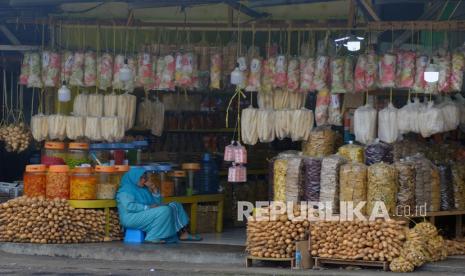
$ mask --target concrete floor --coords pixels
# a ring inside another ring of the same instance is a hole
[[[230,228],[225,230],[221,233],[206,233],[200,234],[204,240],[198,243],[205,244],[228,245],[240,246],[244,246],[246,242],[246,228]]]

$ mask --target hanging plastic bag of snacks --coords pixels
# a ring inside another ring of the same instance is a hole
[[[318,92],[317,97],[315,111],[315,115],[316,125],[319,126],[326,125],[328,122],[328,110],[331,100],[331,96],[328,90],[327,89],[323,89]]]
[[[397,205],[401,207],[400,211],[401,210],[408,210],[407,207],[411,210],[415,210],[415,179],[416,175],[415,164],[412,162],[402,160],[402,161],[394,163],[394,165],[397,171],[398,177],[398,182]],[[409,215],[408,213],[404,215]]]
[[[246,88],[246,91],[252,91],[250,92],[256,91],[260,91],[261,89],[261,74],[262,70],[261,65],[261,59],[259,58],[253,58],[250,63],[250,73],[248,79],[248,84]]]
[[[342,202],[353,202],[353,206],[357,206],[361,202],[366,202],[367,198],[367,166],[361,163],[350,162],[341,166],[339,172],[340,192],[339,200]],[[366,205],[361,210],[361,214],[366,214]]]
[[[318,158],[310,157],[306,157],[302,159],[302,165],[303,199],[305,201],[309,201],[318,202],[320,197],[320,187],[321,173],[322,159]]]
[[[313,80],[314,86],[316,90],[320,90],[328,88],[328,81],[330,74],[330,63],[329,65],[330,58],[327,56],[322,55],[317,57],[316,61],[315,70],[315,74]]]
[[[256,109],[251,106],[249,106],[249,107],[242,110],[241,127],[242,140],[245,144],[250,145],[255,145],[258,141],[258,125],[257,127],[258,119],[258,109]]]
[[[415,68],[415,80],[413,88],[415,92],[424,92],[424,91],[426,87],[426,82],[424,79],[424,72],[427,66],[428,66],[429,60],[428,56],[424,55],[418,55],[416,59]]]
[[[74,61],[74,56],[73,52],[69,51],[64,51],[61,56],[61,82],[69,83],[72,72],[72,68]]]
[[[275,138],[275,115],[274,111],[270,110],[264,110],[260,109],[258,112],[258,118],[257,122],[258,130],[258,135],[260,142],[265,143],[272,142]]]
[[[297,92],[299,89],[300,76],[300,72],[299,70],[300,68],[299,59],[295,58],[291,58],[293,59],[290,59],[288,64],[287,79],[287,90],[291,92]]]
[[[404,88],[413,88],[415,81],[415,71],[416,53],[412,51],[403,51],[405,52],[401,52],[401,67],[397,69],[399,73],[398,75],[397,82],[397,87]]]
[[[123,55],[116,55],[114,59],[113,77],[113,81],[112,85],[114,89],[122,90],[124,86],[122,85],[124,85],[120,78],[120,71],[123,66],[124,66],[125,58]]]
[[[234,141],[231,141],[231,144],[225,147],[224,154],[224,161],[231,162],[235,160],[235,146]]]
[[[61,57],[59,53],[55,52],[45,51],[42,54],[42,80],[45,87],[58,87],[60,78]]]
[[[276,110],[275,112],[274,110],[275,116],[275,135],[277,139],[281,140],[290,136],[292,117],[293,114],[291,110]]]
[[[179,86],[183,88],[189,88],[193,86],[193,74],[194,64],[195,60],[194,55],[192,52],[187,52],[182,55],[181,64],[181,76],[179,82]]]
[[[301,57],[300,60],[300,92],[305,93],[314,90],[313,84],[313,80],[315,72],[315,60],[316,59],[312,58]]]
[[[419,115],[419,122],[421,135],[425,138],[429,137],[434,134],[441,133],[444,129],[444,120],[443,115],[440,109],[434,106],[434,102],[428,102],[428,106],[424,109],[423,109]]]
[[[458,210],[464,210],[465,208],[465,164],[462,162],[457,162],[453,164],[452,163],[451,169],[453,181],[454,194],[455,208]]]
[[[388,143],[392,143],[396,141],[399,135],[398,128],[398,110],[394,107],[392,103],[389,103],[387,107],[381,110],[378,115],[378,136],[381,141]]]
[[[292,202],[296,203],[299,202],[302,193],[301,188],[301,181],[300,176],[302,161],[302,157],[292,157],[287,159],[286,183],[285,192],[286,198],[286,202]]]
[[[283,55],[279,55],[278,57],[277,55],[273,79],[272,77],[273,88],[285,88],[287,84],[287,60],[285,56]]]
[[[370,144],[365,147],[365,164],[367,165],[371,165],[377,163],[382,162],[390,164],[393,163],[393,146],[383,142],[375,141],[376,142]]]
[[[175,87],[175,83],[174,78],[175,80],[176,61],[175,57],[171,55],[167,55],[161,58],[164,59],[162,65],[160,62],[160,58],[157,66],[157,71],[159,66],[161,67],[161,72],[159,89],[161,90],[174,91]]]
[[[340,167],[347,162],[343,157],[336,155],[332,155],[327,157],[323,158],[321,167],[320,186],[320,193],[319,202],[324,203],[331,202],[332,210],[333,213],[339,213],[339,193],[340,189],[339,184],[339,173]]]
[[[375,52],[372,50],[368,53],[367,58],[367,68],[365,78],[365,83],[367,87],[369,90],[377,88],[378,82],[378,57]]]
[[[440,204],[440,211],[446,211],[454,209],[455,205],[454,194],[453,179],[451,170],[450,165],[440,164],[438,167],[440,179],[440,199],[441,197]]]
[[[273,83],[274,73],[276,69],[276,58],[267,58],[263,63],[263,72],[261,82],[262,82],[261,86],[262,88],[260,92],[267,93],[271,93],[273,89]]]
[[[460,123],[460,111],[458,105],[454,102],[452,101],[450,97],[446,96],[444,99],[444,101],[437,106],[441,111],[442,112],[442,116],[444,120],[444,131],[451,131],[457,129]]]
[[[84,86],[89,87],[94,86],[96,85],[97,75],[97,62],[96,53],[92,51],[88,51],[85,53],[84,72]]]
[[[139,53],[137,57],[138,62],[137,75],[137,83],[136,81],[138,87],[142,87],[145,89],[149,89],[153,84],[154,79],[153,76],[154,75],[152,62],[157,62],[152,60],[152,56],[148,53],[146,52],[142,52],[144,53]]]
[[[309,110],[305,108],[301,108],[293,111],[290,134],[292,141],[307,141],[314,124],[314,119],[312,110]]]
[[[278,159],[274,161],[274,170],[273,168],[274,174],[273,172],[274,177],[273,181],[274,201],[279,201],[283,202],[286,201],[286,177],[288,165],[288,161],[285,159]]]
[[[377,111],[369,104],[356,108],[354,115],[354,133],[357,141],[364,144],[367,144],[373,141],[376,137],[376,127]]]
[[[376,202],[383,202],[389,214],[395,214],[396,210],[397,192],[397,172],[394,166],[383,163],[378,163],[368,167],[367,178],[368,182],[367,187],[367,210],[368,214],[381,210],[372,210],[375,206]]]
[[[338,149],[338,154],[350,161],[355,162],[364,163],[364,150],[362,146],[356,145],[351,141],[350,140],[349,144],[343,146]]]
[[[210,59],[210,88],[213,89],[220,89],[221,78],[223,65],[222,58],[222,56],[218,49],[214,49],[217,51],[213,51],[211,56]]]
[[[342,126],[342,121],[341,106],[340,95],[336,94],[332,94],[331,97],[331,101],[328,110],[329,117],[328,115],[328,124],[338,126]]]
[[[127,59],[127,64],[129,68],[131,71],[131,78],[127,81],[123,83],[123,89],[127,92],[132,92],[135,88],[135,80],[137,72],[136,67],[137,69],[137,62],[135,58],[131,57],[130,57],[128,58]]]
[[[39,53],[35,52],[31,53],[30,52],[29,71],[29,78],[28,76],[27,86],[31,88],[42,88],[41,73],[41,57]]]
[[[22,59],[20,73],[19,80],[19,84],[22,85],[27,85],[28,80],[29,76],[29,68],[30,56],[30,52],[25,52]]]
[[[304,155],[315,157],[324,157],[333,154],[335,150],[335,132],[329,127],[317,127],[311,131],[307,140],[302,143],[302,151]]]
[[[353,58],[349,56],[346,56],[344,60],[344,87],[346,92],[354,92],[354,69]]]
[[[245,147],[243,146],[238,142],[235,148],[234,149],[234,162],[237,164],[246,164],[247,162],[247,152]]]
[[[346,92],[344,84],[345,84],[344,77],[344,68],[345,58],[341,57],[337,57],[332,59],[331,64],[331,92],[334,93],[344,93]]]
[[[457,92],[462,90],[463,82],[463,77],[464,73],[465,63],[464,53],[458,51],[453,53],[452,58],[452,69],[451,73],[450,82],[451,90],[453,91],[457,91]]]
[[[380,87],[387,88],[391,88],[395,87],[396,83],[396,75],[397,61],[397,57],[395,54],[391,53],[385,53],[381,58],[379,62],[379,81]]]
[[[113,57],[111,54],[107,53],[103,53],[102,55],[98,57],[97,66],[97,76],[99,89],[104,90],[106,90],[111,87],[112,83],[113,71]]]
[[[438,87],[439,92],[441,92],[446,93],[451,91],[451,57],[449,53],[448,53],[444,56],[439,58],[438,61],[439,72]]]
[[[242,82],[241,84],[238,84],[238,87],[242,89],[246,88],[248,80],[249,71],[248,70],[247,61],[246,57],[242,56],[237,59],[237,61],[239,70],[241,71],[243,75]]]
[[[83,86],[84,84],[84,70],[85,54],[82,52],[75,52],[74,55],[72,67],[71,71],[72,70],[70,78],[70,85],[73,86]]]
[[[354,78],[354,86],[355,92],[362,92],[367,90],[367,86],[365,81],[365,77],[367,74],[367,56],[363,54],[358,56],[357,62],[355,67]]]

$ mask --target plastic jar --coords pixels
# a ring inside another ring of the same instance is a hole
[[[128,163],[126,152],[123,148],[123,144],[121,143],[111,143],[109,144],[110,154],[110,160],[109,164],[112,165],[127,165]]]
[[[118,179],[115,167],[113,166],[106,166],[100,165],[96,166],[95,170],[97,178],[97,196],[96,194],[97,199],[113,199],[115,198],[118,185],[117,183]]]
[[[130,167],[127,165],[117,165],[115,166],[116,172],[116,176],[117,182],[116,180],[117,188],[120,186],[121,180],[124,174],[130,170]]]
[[[65,163],[64,159],[66,155],[65,150],[65,143],[61,142],[53,142],[47,141],[49,142],[45,142],[44,149],[43,147],[41,158],[41,164],[43,164],[47,166],[56,165],[64,165]]]
[[[39,165],[27,165],[25,170],[24,177],[24,192],[26,196],[31,197],[46,197],[46,166],[42,164]]]
[[[171,171],[170,175],[174,183],[174,192],[175,196],[185,196],[186,194],[186,186],[187,188],[186,179],[186,172],[182,170],[176,170],[172,172]]]
[[[87,164],[90,163],[89,156],[89,144],[87,143],[80,143],[72,142],[74,143],[69,143],[65,161],[68,166],[72,169],[83,164]]]
[[[90,144],[90,156],[93,161],[92,163],[93,165],[108,164],[110,163],[110,151],[109,147],[107,143],[98,143],[94,144]]]
[[[70,177],[70,199],[75,200],[95,200],[97,193],[97,179],[91,167],[77,167],[72,170]]]
[[[172,170],[172,166],[168,164],[161,164],[157,166],[157,171],[156,176],[157,174],[158,181],[160,188],[160,192],[162,197],[169,197],[174,195],[174,182],[172,178],[170,173]]]
[[[120,147],[124,150],[126,158],[124,164],[126,165],[130,165],[132,166],[137,165],[137,150],[135,146],[131,143],[121,143],[122,147]]]
[[[53,199],[57,198],[62,199],[69,199],[70,188],[69,181],[69,167],[66,165],[51,165],[47,173],[46,182],[46,199]]]
[[[146,140],[142,140],[140,141],[134,141],[133,144],[136,150],[137,154],[136,163],[137,165],[141,165],[145,161],[149,159],[148,156],[147,147],[148,149],[148,143]]]

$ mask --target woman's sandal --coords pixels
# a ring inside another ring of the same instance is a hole
[[[204,239],[198,235],[187,234],[187,238],[180,238],[180,241],[194,241],[194,242],[198,241],[202,241]]]
[[[160,244],[165,244],[166,242],[166,241],[158,239],[157,240],[147,241],[146,241],[147,243]]]

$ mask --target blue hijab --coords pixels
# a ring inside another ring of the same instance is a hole
[[[122,178],[118,192],[118,194],[122,193],[126,193],[132,195],[138,203],[146,205],[150,205],[155,203],[155,199],[147,187],[142,187],[138,186],[140,179],[146,171],[142,168],[131,168]]]

